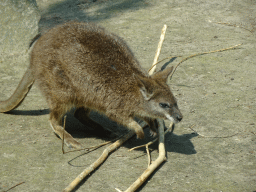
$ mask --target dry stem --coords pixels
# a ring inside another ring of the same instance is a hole
[[[250,33],[254,33],[252,32],[254,31],[241,26],[239,26],[235,24],[223,22],[213,22],[213,23],[225,25],[235,27],[241,28],[246,30],[250,32]],[[211,20],[210,22],[212,22]]]
[[[228,50],[233,49],[243,44],[239,44],[231,47],[230,47],[218,50],[216,50],[208,52],[197,53],[189,56],[181,60],[175,67],[170,75],[170,80],[172,77],[172,76],[176,70],[179,65],[183,62],[191,58],[196,56],[201,55],[212,53],[225,51]]]
[[[118,139],[122,137],[122,136],[117,138],[110,141],[105,142],[95,146],[87,147],[89,148],[78,149],[67,151],[64,150],[64,139],[65,141],[64,135],[66,120],[66,116],[67,118],[66,114],[64,117],[64,121],[63,128],[64,129],[63,133],[62,148],[62,153],[65,154],[70,152],[74,152],[84,150],[91,151],[89,150],[94,150],[101,147],[106,145],[110,143],[112,143]]]
[[[64,138],[65,140],[64,135],[65,130],[66,118],[67,117],[65,114],[64,118],[63,131],[62,139],[63,137],[62,142],[62,153],[65,154],[64,147]]]
[[[164,25],[164,27],[162,29],[159,44],[158,42],[158,46],[154,59],[153,64],[153,68],[150,69],[149,74],[150,75],[152,75],[154,72],[156,68],[155,63],[157,63],[160,53],[161,49],[163,43],[166,30],[167,26],[168,25]]]
[[[25,181],[21,182],[13,186],[12,187],[5,191],[4,192],[10,191],[12,189],[26,182],[23,182]]]
[[[109,154],[115,150],[115,149],[119,147],[126,141],[134,135],[134,132],[130,131],[129,133],[120,139],[116,141],[116,142],[109,146],[105,149],[100,157],[93,163],[88,167],[78,176],[77,176],[73,182],[69,184],[69,186],[64,189],[63,192],[69,192],[73,190],[84,178],[92,172],[100,165],[105,161]]]
[[[152,144],[158,140],[158,138],[154,139],[154,140],[149,142],[146,144],[134,147],[128,150],[129,152],[136,149],[144,147],[146,147]],[[168,129],[164,132],[164,134],[168,133],[172,127],[173,126],[173,122],[171,122]]]
[[[206,136],[199,133],[192,128],[196,125],[192,125],[191,127],[188,127],[197,134],[202,137],[209,138],[227,138],[232,137],[238,134],[239,133],[232,134],[234,135],[224,136]]]
[[[216,50],[208,52],[197,53],[189,56],[183,59],[176,65],[174,69],[170,75],[170,79],[174,73],[179,65],[185,61],[193,57],[197,56],[211,53],[220,52],[228,50],[233,49],[243,44],[240,44],[230,47],[218,50]],[[167,59],[169,59],[177,57],[182,57],[180,56],[171,56],[173,57],[168,57],[161,60],[157,62],[154,62],[150,69],[148,70],[150,74],[150,71],[154,69],[155,70],[157,64],[158,64],[163,61]]]

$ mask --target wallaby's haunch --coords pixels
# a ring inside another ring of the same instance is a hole
[[[135,116],[145,121],[155,133],[157,128],[156,118],[168,119],[176,123],[182,120],[182,115],[178,108],[176,100],[166,82],[169,75],[172,71],[173,67],[158,72],[150,76],[144,71],[125,42],[120,38],[114,34],[108,33],[102,28],[89,23],[70,22],[56,27],[44,34],[36,41],[31,54],[31,61],[29,66],[18,87],[14,93],[8,100],[0,102],[0,112],[7,112],[17,107],[23,100],[35,81],[48,102],[50,110],[50,122],[54,131],[60,138],[65,137],[65,143],[70,147],[81,148],[81,144],[75,140],[72,136],[63,129],[62,124],[62,118],[67,111],[74,107],[76,108],[75,117],[85,124],[88,124],[96,128],[100,128],[100,125],[90,119],[89,116],[91,110],[104,114],[110,119],[135,131],[138,138],[144,138],[144,133],[142,128],[134,119]]]

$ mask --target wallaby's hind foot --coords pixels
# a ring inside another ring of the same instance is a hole
[[[82,149],[82,145],[72,137],[69,133],[65,131],[61,125],[60,125],[56,119],[52,118],[50,120],[50,124],[54,132],[57,136],[63,140],[63,135],[64,137],[64,141],[66,145],[70,148],[78,149]]]
[[[75,117],[83,124],[89,127],[95,129],[91,132],[96,133],[97,133],[97,135],[103,136],[112,137],[114,136],[112,132],[103,128],[101,125],[94,121],[89,117],[91,110],[87,108],[81,107],[79,108],[77,108],[74,114]]]

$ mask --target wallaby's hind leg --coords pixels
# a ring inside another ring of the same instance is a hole
[[[58,114],[58,111],[56,110],[52,110],[50,114],[50,123],[53,129],[53,130],[57,136],[59,136],[63,141],[63,135],[64,137],[64,141],[66,145],[70,148],[81,149],[82,147],[82,145],[73,138],[69,133],[64,130],[62,124],[62,120],[63,114]]]
[[[83,107],[79,107],[81,108],[77,108],[74,114],[75,117],[83,124],[89,127],[94,129],[95,131],[93,132],[97,131],[98,136],[99,134],[103,136],[111,136],[111,132],[105,129],[99,124],[91,119],[89,116],[89,115],[91,111],[90,109]]]

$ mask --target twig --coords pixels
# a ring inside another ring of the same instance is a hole
[[[239,44],[231,47],[230,47],[218,50],[216,50],[208,52],[197,53],[189,56],[181,60],[175,67],[170,75],[170,80],[172,77],[172,76],[176,70],[179,65],[183,62],[191,58],[196,56],[201,55],[212,53],[225,51],[228,50],[233,49],[243,44]]]
[[[138,146],[132,148],[128,150],[129,152],[136,149],[148,146],[152,144],[158,140],[158,138],[154,139],[154,140],[149,142],[146,144],[145,144]]]
[[[150,75],[152,75],[154,72],[156,67],[155,63],[156,64],[160,54],[161,48],[163,43],[166,30],[167,26],[168,25],[164,25],[164,27],[162,29],[159,44],[158,42],[158,46],[154,59],[153,64],[153,68],[150,69],[149,74]]]
[[[66,117],[67,117],[65,114],[64,118],[63,131],[64,129],[63,133],[62,148],[62,153],[64,154],[68,153],[73,152],[84,150],[87,150],[88,151],[96,149],[106,145],[110,143],[112,143],[118,139],[122,137],[122,136],[117,138],[110,141],[105,142],[98,145],[85,148],[81,149],[78,149],[67,151],[64,150],[64,139],[65,141],[64,134],[66,121]]]
[[[220,24],[229,26],[241,28],[246,30],[252,33],[253,33],[252,30],[250,30],[244,27],[236,25],[236,24],[229,23],[223,22],[216,22],[208,21],[216,24]]]
[[[23,182],[25,181],[21,182],[17,184],[5,191],[3,192],[7,192],[16,187],[26,182]]]
[[[63,192],[69,192],[73,190],[82,180],[92,172],[100,165],[105,161],[109,154],[115,150],[115,149],[119,147],[126,141],[134,135],[134,132],[130,131],[130,132],[120,139],[116,141],[116,142],[109,146],[105,149],[100,157],[93,163],[83,171],[80,175],[76,177],[74,181],[69,184],[69,186],[64,189]]]
[[[148,145],[146,145],[146,149],[148,157],[148,168],[150,166],[151,162],[151,156],[149,150]]]
[[[224,136],[206,136],[199,133],[192,128],[196,125],[192,125],[191,127],[188,127],[197,134],[202,137],[209,138],[227,138],[232,137],[238,134],[239,133],[232,134],[234,135]]]
[[[87,148],[80,149],[74,150],[66,151],[65,150],[63,154],[70,153],[70,152],[74,152],[83,150],[90,151],[97,149],[108,144],[112,143],[122,137],[122,136],[119,137],[110,141],[105,142],[98,145],[89,147]]]
[[[128,150],[129,152],[136,149],[144,147],[146,147],[152,144],[158,140],[158,138],[154,139],[154,140],[149,142],[146,144],[145,144],[138,146],[132,148]],[[164,132],[164,134],[168,133],[172,127],[173,126],[173,122],[171,122],[168,129]]]
[[[65,131],[65,127],[67,114],[66,116],[65,114],[64,119],[63,129],[63,133],[62,137],[63,135],[62,139],[63,137],[62,142],[62,153],[65,154],[64,147],[64,141],[65,137],[64,139],[65,135],[64,133]]]

